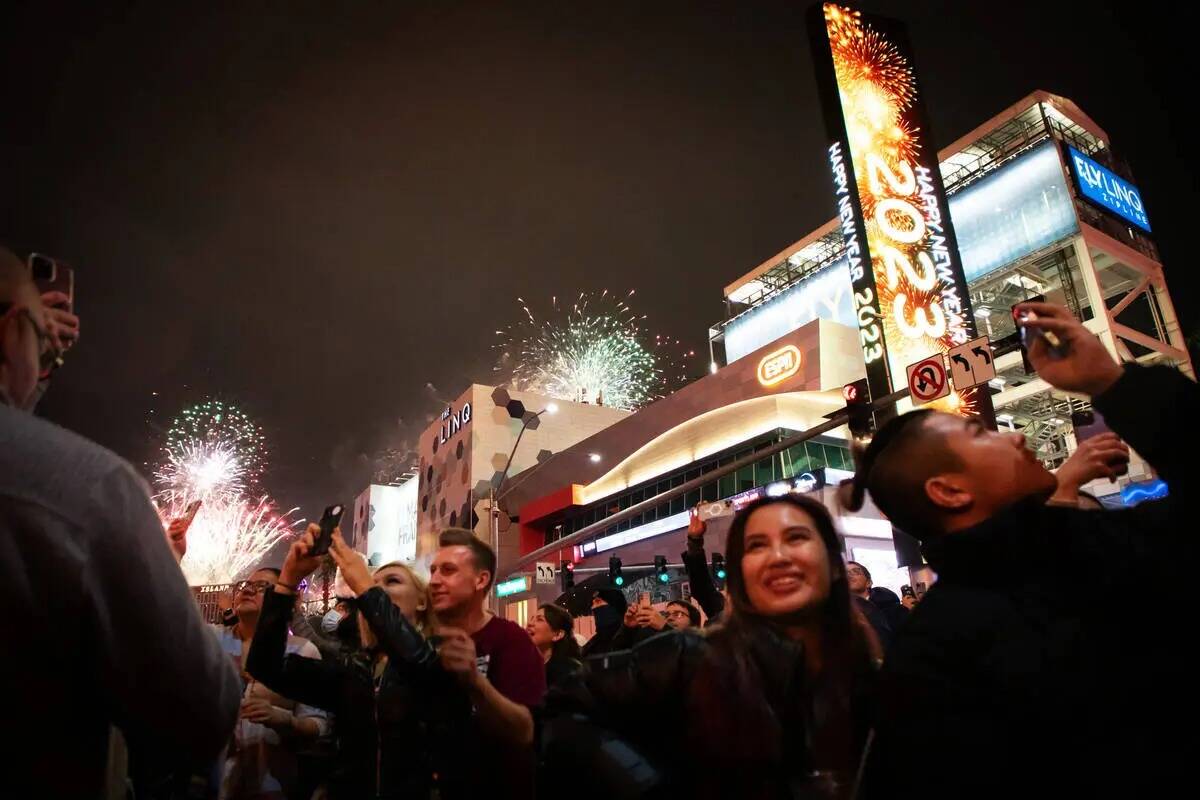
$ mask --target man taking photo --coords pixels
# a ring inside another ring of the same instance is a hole
[[[1142,455],[1170,485],[1170,498],[1116,511],[1081,510],[1073,504],[1047,503],[1060,485],[1032,454],[1021,432],[989,430],[979,419],[921,410],[895,418],[880,429],[862,456],[847,504],[854,509],[866,490],[895,526],[916,536],[938,580],[911,615],[886,657],[881,677],[881,712],[867,772],[869,795],[936,798],[1040,796],[1063,797],[1152,796],[1178,783],[1189,763],[1194,685],[1178,620],[1170,611],[1184,604],[1185,572],[1198,556],[1195,522],[1183,514],[1196,473],[1194,453],[1179,444],[1200,401],[1196,385],[1173,368],[1118,367],[1098,339],[1063,307],[1030,302],[1017,309],[1036,313],[1027,355],[1040,376],[1059,390],[1089,396],[1110,427]],[[1116,476],[1128,450],[1115,439],[1076,463],[1073,482]],[[1144,589],[1141,602],[1113,603],[1104,599],[1128,594],[1130,588]],[[1060,341],[1053,350],[1043,334],[1052,334]]]

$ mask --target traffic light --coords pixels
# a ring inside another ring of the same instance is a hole
[[[726,580],[727,574],[724,557],[721,553],[715,552],[711,555],[712,572],[717,581],[722,583]]]
[[[654,558],[655,569],[659,582],[665,584],[670,582],[670,575],[667,568],[667,560],[665,556],[657,555]]]
[[[622,572],[622,563],[620,557],[612,556],[609,560],[609,580],[615,587],[622,587],[625,582]]]
[[[856,439],[867,438],[871,436],[873,431],[873,414],[871,408],[871,402],[866,378],[844,385],[842,392],[845,403],[848,418],[847,423],[852,436]]]
[[[560,569],[559,573],[562,592],[565,593],[575,587],[574,570],[574,563],[568,560],[564,560],[560,562]]]

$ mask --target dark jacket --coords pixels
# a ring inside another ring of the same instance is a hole
[[[249,673],[273,690],[288,697],[333,712],[338,755],[329,790],[333,798],[428,798],[438,763],[439,742],[444,739],[449,720],[469,716],[469,704],[438,665],[434,649],[404,617],[381,588],[371,588],[358,599],[358,608],[371,626],[389,660],[377,676],[372,662],[363,654],[338,661],[306,659],[283,654],[295,597],[268,591],[247,663]]]
[[[687,549],[681,556],[688,577],[691,593],[707,617],[706,625],[715,623],[723,612],[725,607],[725,601],[714,580],[709,568],[702,538],[687,536]]]
[[[881,612],[893,638],[899,633],[910,612],[901,602],[900,598],[892,591],[885,587],[873,587],[870,591],[869,601]]]
[[[1155,467],[1170,486],[1170,498],[1112,512],[1048,506],[1033,498],[1017,503],[972,529],[926,540],[922,550],[939,579],[912,614],[885,660],[882,676],[882,708],[868,773],[871,797],[1009,797],[1035,794],[1048,797],[1150,796],[1177,784],[1194,744],[1195,683],[1188,666],[1186,625],[1178,617],[1189,570],[1200,556],[1190,488],[1195,486],[1194,451],[1177,441],[1200,402],[1196,385],[1174,370],[1131,368],[1104,394],[1093,399],[1109,426]]]
[[[807,681],[802,647],[763,627],[753,636],[740,635],[726,625],[704,636],[692,631],[663,632],[632,648],[589,660],[580,680],[568,690],[554,689],[548,697],[542,756],[552,783],[555,775],[589,774],[589,781],[572,784],[572,798],[609,798],[613,800],[644,795],[722,798],[840,797],[848,790],[869,723],[870,664],[865,661],[861,696],[836,698]],[[844,734],[844,747],[833,748],[848,756],[835,766],[825,760],[814,733],[819,728]],[[843,782],[841,792],[830,790],[824,778],[813,779],[814,770],[836,773]],[[744,666],[752,695],[739,701],[737,677]]]
[[[882,649],[886,651],[891,643],[893,633],[890,625],[884,614],[874,603],[860,596],[855,595],[851,597],[855,608],[861,613],[873,630]]]
[[[0,607],[20,623],[21,637],[12,637],[0,664],[0,679],[10,692],[5,715],[13,735],[6,751],[5,797],[87,797],[101,794],[113,725],[122,729],[132,757],[164,771],[203,764],[218,756],[236,722],[242,688],[240,678],[201,616],[194,598],[168,544],[147,488],[132,467],[113,453],[62,428],[3,404],[0,398]]]

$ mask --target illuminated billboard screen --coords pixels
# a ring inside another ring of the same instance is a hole
[[[1077,188],[1081,195],[1093,203],[1147,232],[1151,230],[1139,190],[1134,185],[1068,144],[1067,151]]]
[[[938,163],[904,25],[827,2],[811,9],[810,26],[818,83],[830,140],[828,155],[834,181],[839,223],[844,238],[854,292],[853,300],[871,395],[875,399],[904,387],[907,365],[967,341],[976,335],[965,280]],[[967,413],[986,400],[969,390],[953,393],[936,405]]]
[[[949,202],[965,276],[970,282],[1078,232],[1075,210],[1066,182],[1056,144],[1048,141],[952,195]]]
[[[730,363],[818,318],[834,321],[853,327],[857,325],[851,298],[851,286],[847,262],[843,259],[786,289],[760,305],[736,318],[725,327],[726,359]]]

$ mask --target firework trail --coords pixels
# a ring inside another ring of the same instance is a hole
[[[218,495],[202,504],[188,532],[188,548],[181,565],[189,584],[194,586],[230,583],[247,575],[260,565],[263,558],[274,546],[296,534],[303,520],[292,518],[297,509],[279,512],[267,496],[251,500]],[[169,520],[183,515],[185,503],[173,502],[159,507],[163,517]]]
[[[635,313],[625,301],[635,293],[631,291],[621,299],[606,290],[598,295],[583,293],[572,303],[565,304],[552,297],[551,308],[544,316],[538,314],[522,299],[517,297],[522,313],[518,322],[496,332],[502,339],[495,347],[500,353],[495,371],[507,374],[513,387],[564,400],[594,402],[631,411],[665,395],[682,385],[686,372],[684,363],[690,354],[684,354],[679,341],[650,335],[643,326],[646,316]]]

